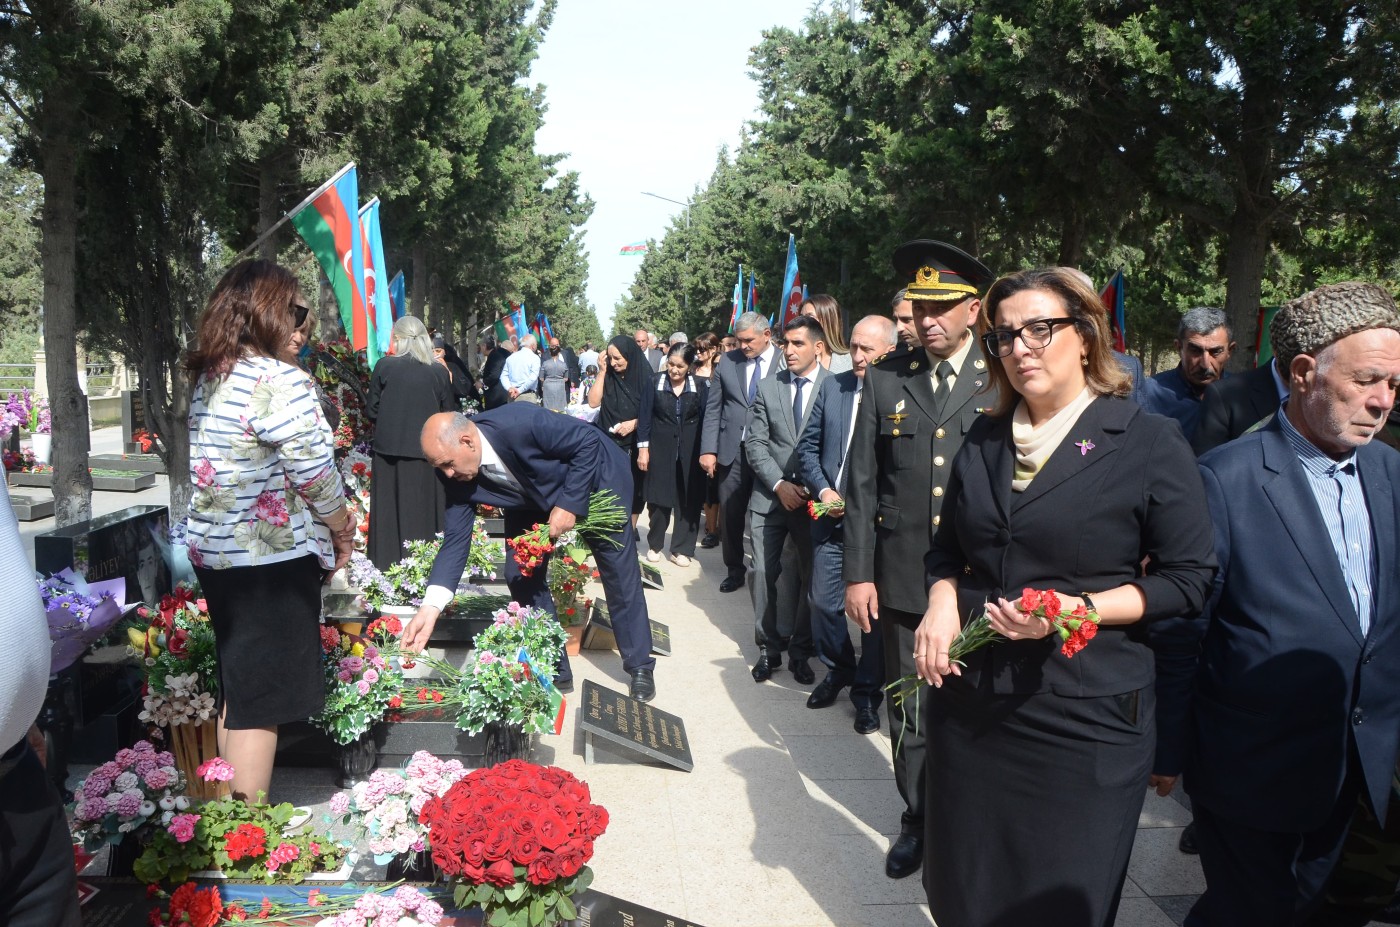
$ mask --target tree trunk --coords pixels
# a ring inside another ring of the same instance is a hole
[[[1067,207],[1066,213],[1063,217],[1057,260],[1059,266],[1077,268],[1082,261],[1085,232],[1085,219],[1083,211],[1071,203]]]
[[[281,175],[281,162],[277,155],[273,155],[260,161],[258,172],[259,185],[257,233],[261,235],[273,226],[281,217],[278,197]],[[259,245],[257,255],[260,259],[272,261],[277,260],[279,231],[264,238]]]
[[[408,312],[422,320],[427,320],[427,308],[429,272],[426,245],[421,242],[416,242],[413,247],[412,254],[412,291],[410,305]]]
[[[76,246],[76,196],[78,144],[70,132],[78,118],[76,102],[66,93],[61,78],[45,93],[41,133],[41,159],[44,188],[42,214],[42,247],[45,351],[47,355],[47,381],[52,419],[54,472],[52,482],[57,526],[63,527],[91,518],[92,482],[87,459],[90,448],[89,417],[86,398],[80,390],[77,367],[77,333],[75,299]]]
[[[348,338],[348,333],[344,331],[335,294],[324,272],[319,272],[318,277],[320,286],[319,301],[319,339],[327,343],[343,336]]]
[[[1269,245],[1270,232],[1268,223],[1242,205],[1237,208],[1231,223],[1226,256],[1227,289],[1225,310],[1237,340],[1243,344],[1252,344],[1258,328],[1262,276]],[[1235,351],[1228,366],[1231,371],[1248,370],[1254,365],[1254,353],[1248,349]]]
[[[443,287],[441,275],[435,272],[430,275],[428,288],[430,304],[427,308],[428,312],[420,317],[426,326],[437,328],[441,328],[441,318],[445,301],[443,295]]]

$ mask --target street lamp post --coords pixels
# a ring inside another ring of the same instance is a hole
[[[690,232],[690,213],[692,202],[688,200],[684,202],[644,191],[639,191],[644,195],[685,207],[686,233]],[[687,278],[683,287],[682,295],[683,299],[683,310],[688,311],[688,270],[689,248],[689,234],[687,234],[686,251],[684,257]]]

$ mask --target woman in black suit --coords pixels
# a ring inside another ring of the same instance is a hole
[[[697,351],[691,344],[678,344],[671,347],[650,396],[644,402],[638,433],[638,467],[646,473],[644,494],[648,507],[649,524],[647,561],[660,561],[668,521],[675,515],[669,560],[680,566],[692,566],[697,541],[700,516],[705,500],[706,476],[699,464],[698,440],[708,386],[691,373]]]
[[[918,673],[940,688],[925,700],[929,758],[925,887],[939,927],[1110,927],[1114,922],[1154,750],[1153,656],[1144,638],[1148,621],[1200,611],[1214,571],[1211,524],[1193,455],[1173,421],[1146,414],[1126,398],[1131,384],[1113,358],[1106,312],[1098,296],[1069,270],[1054,268],[1014,273],[993,283],[984,305],[985,343],[999,400],[970,430],[954,464],[935,544],[925,560],[930,604],[914,640]],[[1101,617],[1100,633],[1073,659],[1061,655],[1059,637],[1044,619],[1025,617],[1012,604],[1027,589],[1058,591],[1066,611],[1082,603]],[[964,668],[950,662],[949,649],[961,626],[985,610],[1001,639],[968,656]]]
[[[404,557],[403,541],[429,539],[444,529],[445,489],[432,465],[424,458],[419,435],[428,417],[438,412],[457,410],[447,369],[434,360],[431,338],[421,320],[406,315],[395,322],[391,331],[391,354],[380,359],[372,370],[367,416],[376,423],[367,555],[381,571]]]

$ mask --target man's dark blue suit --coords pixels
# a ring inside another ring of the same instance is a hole
[[[1221,857],[1239,861],[1286,851],[1292,838],[1302,842],[1292,876],[1301,903],[1320,891],[1360,794],[1365,796],[1380,820],[1384,820],[1400,741],[1400,577],[1396,569],[1400,510],[1393,487],[1400,484],[1400,453],[1374,442],[1358,449],[1355,459],[1371,522],[1377,579],[1370,629],[1364,636],[1326,526],[1302,466],[1276,418],[1263,428],[1203,455],[1200,465],[1213,522],[1219,574],[1201,620],[1203,650],[1191,700],[1185,780],[1200,825],[1208,812],[1216,835],[1234,843]],[[1212,880],[1204,829],[1199,835],[1209,888],[1188,924],[1289,923],[1292,913],[1263,913],[1260,894],[1276,895],[1264,869]],[[1245,845],[1259,848],[1259,854],[1235,852]]]
[[[528,403],[511,403],[474,416],[473,423],[521,486],[519,492],[507,484],[481,476],[471,481],[448,481],[444,539],[428,582],[456,590],[468,558],[477,503],[503,508],[506,537],[514,537],[547,520],[551,508],[560,507],[583,519],[594,491],[612,491],[625,508],[633,493],[629,459],[599,428],[574,418]],[[590,540],[625,670],[629,673],[655,669],[649,620],[641,583],[635,533],[629,521],[608,540]],[[554,604],[547,586],[547,561],[526,578],[509,555],[504,568],[512,600],[554,613]],[[573,679],[566,654],[561,659],[558,682]]]

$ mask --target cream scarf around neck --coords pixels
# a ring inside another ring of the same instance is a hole
[[[1012,488],[1016,492],[1024,491],[1067,435],[1082,413],[1097,396],[1086,386],[1074,400],[1038,426],[1032,426],[1026,403],[1023,399],[1013,411],[1012,434],[1016,457]]]

